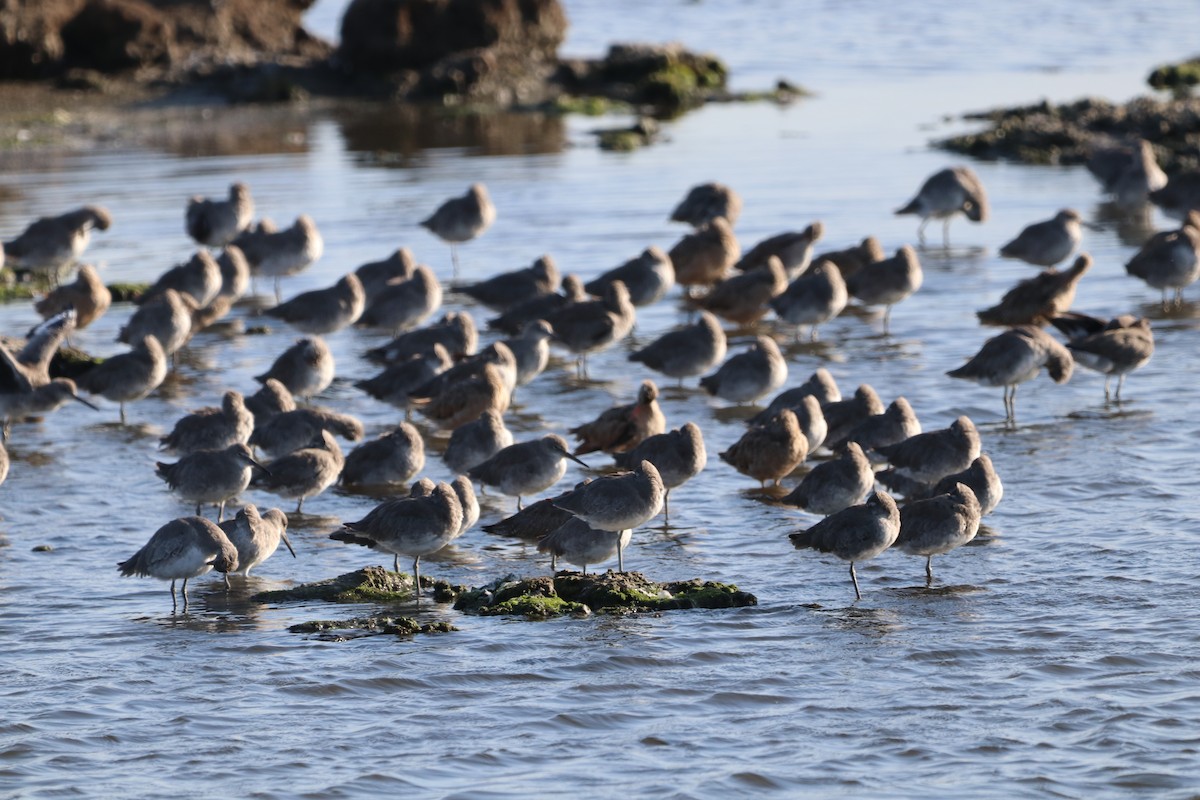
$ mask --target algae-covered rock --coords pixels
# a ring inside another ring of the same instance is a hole
[[[1200,83],[1200,58],[1193,58],[1178,63],[1162,65],[1153,70],[1147,79],[1147,83],[1154,89],[1171,91],[1182,94],[1190,92],[1192,88]]]
[[[257,593],[251,599],[258,602],[270,603],[292,601],[319,600],[342,603],[395,603],[411,599],[413,592],[413,583],[411,575],[392,572],[378,566],[371,566],[327,580],[297,586],[289,589],[275,590]]]
[[[369,636],[390,635],[409,637],[420,634],[444,633],[459,630],[449,623],[443,622],[422,624],[411,618],[401,617],[380,616],[378,617],[358,617],[345,620],[319,620],[296,624],[289,627],[289,632],[315,634],[323,640],[340,641]]]
[[[150,288],[150,284],[146,283],[114,283],[107,286],[112,296],[112,302],[137,302],[145,292]]]

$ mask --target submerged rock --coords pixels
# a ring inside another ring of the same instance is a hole
[[[260,592],[250,598],[257,602],[271,603],[289,601],[319,600],[342,603],[395,603],[411,599],[413,587],[412,575],[393,572],[378,566],[372,566],[326,580],[285,589]]]
[[[443,633],[457,631],[456,627],[446,622],[420,624],[412,618],[381,616],[378,617],[360,617],[344,620],[319,620],[296,624],[289,627],[289,632],[315,634],[319,639],[330,641],[343,641],[370,636],[391,635],[410,637],[421,634]]]

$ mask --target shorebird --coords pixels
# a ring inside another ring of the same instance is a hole
[[[1152,145],[1144,139],[1140,139],[1131,147],[1118,146],[1098,148],[1090,154],[1086,167],[1101,183],[1105,192],[1109,194],[1118,206],[1124,208],[1144,206],[1150,193],[1164,187],[1168,179],[1157,163]]]
[[[740,255],[740,248],[731,226],[726,218],[718,217],[692,233],[685,235],[671,248],[668,255],[674,267],[676,283],[684,287],[688,295],[695,286],[706,287],[712,285],[723,279]]]
[[[923,271],[916,252],[911,246],[905,245],[896,251],[893,257],[869,265],[846,280],[847,292],[865,305],[884,305],[883,331],[886,336],[889,329],[890,314],[893,306],[915,293],[923,284]]]
[[[653,381],[645,380],[640,386],[636,400],[632,403],[613,407],[603,412],[594,420],[569,430],[579,441],[575,454],[580,455],[600,451],[612,454],[625,452],[633,448],[649,437],[663,433],[666,429],[665,417],[658,403],[658,390]]]
[[[365,293],[362,285],[355,273],[349,273],[340,279],[331,287],[302,293],[276,306],[264,310],[264,314],[281,320],[304,333],[313,334],[327,334],[335,332],[357,321],[365,310]]]
[[[1017,259],[1042,268],[1052,267],[1068,258],[1080,244],[1082,237],[1082,218],[1077,210],[1064,208],[1051,219],[1027,225],[1015,238],[1000,248],[999,253],[1002,257]]]
[[[771,255],[764,266],[723,279],[713,286],[709,293],[697,301],[701,307],[727,320],[743,326],[751,325],[761,319],[770,310],[769,303],[784,292],[788,285],[787,275],[780,259]]]
[[[717,318],[707,311],[702,311],[695,323],[666,333],[644,347],[629,354],[629,361],[643,363],[648,367],[667,376],[679,379],[701,375],[723,361],[727,352],[727,338]]]
[[[487,327],[511,335],[517,335],[531,322],[538,320],[545,320],[561,309],[575,303],[585,302],[589,299],[578,276],[570,274],[562,279],[561,292],[539,295],[516,304],[498,316],[487,320]]]
[[[789,409],[782,409],[770,422],[748,429],[737,442],[719,454],[720,458],[741,473],[760,481],[761,486],[765,489],[767,480],[772,480],[777,487],[781,478],[791,473],[808,457],[809,445],[800,427],[795,413]]]
[[[200,516],[191,516],[173,520],[157,530],[146,544],[131,557],[117,565],[121,576],[151,577],[171,581],[170,588],[174,612],[177,608],[175,581],[182,578],[183,609],[186,614],[188,606],[187,579],[201,576],[214,569],[225,574],[238,568],[237,549],[220,528],[214,523]]]
[[[801,327],[807,325],[810,331],[809,340],[816,341],[818,326],[840,314],[847,304],[849,295],[846,283],[838,267],[833,262],[825,260],[820,262],[791,282],[781,294],[770,301],[770,306],[782,321],[797,326],[796,337],[798,341]]]
[[[644,460],[654,464],[664,485],[664,513],[669,513],[669,492],[699,474],[707,464],[707,454],[701,430],[694,422],[688,422],[683,427],[648,437],[638,445],[627,452],[613,455],[617,465],[624,469],[631,469]]]
[[[771,257],[779,258],[789,280],[794,280],[807,270],[811,261],[814,244],[822,237],[824,230],[822,222],[816,221],[800,232],[791,231],[775,235],[759,242],[746,253],[742,257],[732,268],[737,271],[745,272],[765,266]]]
[[[450,484],[457,497],[463,510],[463,520],[455,538],[462,535],[479,521],[480,513],[480,508],[473,485],[466,476],[458,475]]]
[[[176,493],[186,502],[196,504],[196,516],[202,516],[201,510],[203,505],[212,505],[218,508],[218,522],[222,522],[225,504],[246,490],[250,484],[253,468],[265,469],[253,456],[247,444],[237,443],[220,450],[197,451],[184,456],[176,463],[156,462],[156,474],[165,481],[170,489]]]
[[[640,255],[615,268],[608,270],[584,285],[585,291],[591,295],[603,296],[609,284],[619,279],[629,291],[632,304],[639,307],[653,304],[662,299],[675,284],[675,270],[669,256],[657,246],[651,246],[643,251]]]
[[[287,536],[288,519],[285,513],[277,508],[270,509],[264,514],[260,514],[255,504],[246,504],[231,520],[220,522],[219,526],[236,548],[238,556],[238,567],[233,571],[249,578],[250,570],[272,556],[282,541],[294,559],[296,554]],[[228,571],[224,579],[228,588]]]
[[[980,524],[981,512],[980,504],[971,489],[962,483],[957,483],[949,493],[909,503],[900,509],[900,531],[894,545],[902,551],[911,555],[926,556],[927,586],[933,579],[931,562],[934,555],[945,553],[970,542],[976,536]]]
[[[296,514],[301,513],[304,499],[317,495],[337,482],[344,463],[342,452],[330,432],[322,430],[318,438],[307,447],[295,451],[271,462],[264,469],[264,474],[252,478],[252,485],[287,499],[298,499]]]
[[[400,335],[386,345],[367,351],[367,358],[384,363],[395,363],[406,360],[415,355],[432,351],[435,345],[441,344],[452,359],[459,359],[472,354],[477,350],[478,332],[471,314],[465,312],[449,312],[439,322]]]
[[[1189,211],[1200,209],[1200,170],[1189,170],[1172,175],[1164,186],[1148,193],[1149,200],[1161,209],[1163,213],[1175,219],[1184,220]]]
[[[616,537],[611,531],[595,529],[583,520],[567,513],[567,519],[558,527],[541,538],[537,545],[538,552],[551,554],[552,560],[552,569],[556,569],[556,562],[560,560],[580,566],[581,574],[586,575],[589,563],[594,566],[609,560],[614,556],[618,556],[619,564],[623,562],[623,551],[632,538],[632,528],[617,532]]]
[[[173,356],[188,340],[192,331],[192,316],[197,307],[192,299],[172,289],[166,289],[161,294],[140,306],[118,333],[118,342],[132,344],[148,336],[153,336],[159,343],[167,356]]]
[[[424,384],[410,391],[409,395],[415,402],[437,397],[453,386],[483,375],[484,367],[490,364],[497,368],[505,389],[510,392],[517,386],[518,368],[516,357],[504,342],[493,342],[478,353],[461,360],[446,370],[437,374]]]
[[[366,263],[356,268],[355,274],[362,284],[367,302],[371,302],[385,287],[395,279],[407,279],[411,277],[417,265],[416,259],[409,248],[399,248],[386,259]]]
[[[516,364],[516,386],[526,385],[545,370],[549,363],[550,341],[553,336],[553,330],[545,320],[535,320],[527,324],[519,335],[503,342],[513,354]]]
[[[827,426],[826,442],[839,442],[845,439],[848,433],[869,417],[882,414],[885,407],[875,390],[869,384],[860,384],[852,397],[823,404],[822,410]]]
[[[412,398],[421,413],[441,427],[452,430],[476,419],[489,409],[502,414],[507,410],[511,401],[511,385],[506,379],[501,368],[492,363],[484,363],[481,371],[449,385],[430,398]]]
[[[1015,395],[1018,384],[1032,379],[1044,366],[1054,383],[1064,383],[1072,376],[1073,360],[1070,351],[1043,330],[1033,326],[1019,326],[1006,331],[985,341],[979,352],[962,366],[946,373],[950,377],[973,381],[984,386],[1003,386],[1006,421],[1015,422]]]
[[[357,326],[379,328],[389,331],[394,335],[418,325],[435,312],[442,305],[443,293],[441,285],[433,271],[427,266],[418,264],[410,278],[395,280],[382,289],[361,313],[356,322]]]
[[[1154,353],[1154,340],[1149,320],[1143,317],[1136,320],[1119,318],[1113,320],[1101,330],[1086,336],[1072,339],[1066,346],[1075,362],[1087,368],[1105,374],[1105,400],[1110,400],[1109,381],[1114,374],[1118,377],[1118,384],[1113,399],[1119,403],[1121,392],[1126,375],[1144,365]]]
[[[406,360],[388,366],[380,373],[369,379],[357,381],[354,385],[372,397],[409,412],[412,407],[412,399],[410,393],[425,385],[433,378],[449,369],[452,363],[450,356],[442,345],[435,343],[431,350],[413,355]]]
[[[450,245],[454,274],[457,278],[459,267],[456,245],[476,238],[484,233],[496,219],[496,210],[483,183],[475,183],[470,186],[466,194],[446,201],[428,218],[420,222],[422,226]]]
[[[985,516],[991,513],[999,503],[1003,496],[1003,486],[990,458],[987,454],[980,454],[967,469],[944,477],[933,488],[931,496],[951,493],[956,483],[961,483],[972,490],[980,506],[980,515]]]
[[[863,502],[874,484],[874,472],[870,462],[859,443],[851,441],[844,448],[838,458],[816,465],[789,494],[780,499],[780,503],[827,516]]]
[[[331,384],[334,376],[335,368],[334,358],[326,343],[319,336],[301,338],[276,359],[268,370],[254,378],[257,382],[263,383],[273,378],[279,381],[293,396],[306,399],[318,394]]]
[[[480,282],[459,285],[452,288],[452,292],[465,295],[491,308],[501,312],[532,298],[557,292],[561,284],[561,276],[553,258],[544,254],[529,267],[499,274]]]
[[[400,555],[413,557],[413,591],[416,602],[420,604],[421,586],[419,563],[421,556],[438,552],[461,533],[464,514],[462,505],[453,487],[445,483],[438,483],[428,495],[412,495],[383,502],[358,521],[343,523],[343,529],[330,535],[331,539],[378,549],[394,555],[394,569],[398,572],[398,559]]]
[[[554,332],[554,340],[578,356],[577,371],[580,376],[586,376],[586,358],[589,353],[604,349],[628,335],[633,328],[636,312],[630,298],[628,290],[621,281],[614,281],[607,287],[602,300],[573,303],[563,307],[546,318]]]
[[[1080,255],[1069,269],[1062,271],[1048,269],[1031,278],[1020,281],[1002,297],[995,306],[977,312],[977,316],[983,324],[1010,326],[1044,325],[1053,317],[1067,311],[1074,300],[1078,282],[1092,265],[1092,258],[1086,253]]]
[[[988,219],[989,207],[986,193],[977,175],[969,167],[955,167],[941,170],[927,179],[910,202],[896,211],[897,215],[914,214],[920,216],[922,220],[918,228],[918,236],[921,244],[925,244],[924,229],[930,219],[944,219],[944,246],[949,247],[948,231],[949,223],[955,214],[962,213],[972,222],[984,222]]]
[[[245,398],[246,408],[253,414],[255,426],[263,424],[270,418],[279,413],[293,410],[297,407],[292,394],[282,383],[272,378],[266,380],[260,388],[252,395]]]
[[[850,506],[827,517],[805,531],[790,534],[789,538],[797,549],[809,548],[833,554],[839,559],[850,563],[850,573],[857,600],[862,600],[854,564],[875,557],[896,542],[901,528],[900,512],[894,500],[887,493],[876,491],[863,504]]]
[[[710,394],[738,404],[752,402],[780,387],[787,380],[787,365],[774,339],[759,335],[749,349],[731,357],[713,374],[700,379],[700,386]]]
[[[457,475],[465,475],[473,468],[486,461],[505,448],[513,444],[513,434],[505,427],[501,413],[493,409],[489,409],[473,422],[466,423],[454,430],[443,454],[443,462]]]
[[[623,548],[626,532],[641,525],[658,514],[663,508],[665,488],[657,469],[651,462],[643,460],[630,472],[604,476],[583,485],[555,501],[557,506],[568,511],[594,529],[612,532],[617,540],[618,571],[623,572]]]
[[[570,493],[572,489],[555,496],[539,500],[509,516],[491,524],[482,526],[484,531],[497,535],[512,536],[528,540],[538,541],[570,520],[575,518],[571,513],[556,506],[555,502]],[[590,478],[578,484],[589,482]]]
[[[874,236],[868,236],[861,241],[859,245],[849,247],[841,250],[824,252],[814,256],[813,262],[832,261],[838,268],[844,280],[848,278],[868,265],[885,259],[885,254],[879,241]]]
[[[49,363],[73,326],[74,311],[69,309],[34,327],[24,345],[14,353],[0,342],[0,443],[7,440],[12,420],[45,413],[58,409],[69,400],[75,400],[96,411],[96,406],[78,396],[75,382],[66,378],[49,378]]]
[[[281,279],[299,273],[321,258],[324,248],[323,239],[313,219],[305,214],[298,217],[290,228],[280,231],[262,230],[261,226],[256,235],[248,236],[249,230],[233,241],[243,252],[250,266],[252,276],[274,278],[276,302],[282,302]]]
[[[881,414],[868,416],[848,431],[844,437],[831,443],[831,449],[836,451],[841,449],[851,442],[858,443],[866,451],[896,444],[920,433],[921,426],[915,413],[905,397],[897,397]]]
[[[249,287],[250,279],[249,264],[240,248],[230,244],[225,247],[217,260],[218,267],[221,273],[222,283],[218,298],[226,298],[231,302],[235,302],[243,297]]]
[[[92,229],[106,231],[111,225],[112,219],[107,210],[98,206],[86,206],[54,217],[43,217],[34,221],[17,238],[3,242],[3,249],[8,265],[26,271],[44,274],[56,282],[63,272],[81,256],[89,243]]]
[[[276,458],[307,446],[319,437],[320,431],[327,431],[332,435],[354,442],[361,440],[364,434],[364,426],[358,419],[350,415],[319,408],[299,408],[278,413],[256,425],[248,441],[250,445],[258,448],[269,457]]]
[[[85,264],[79,268],[75,281],[55,288],[44,297],[35,303],[35,310],[45,319],[56,315],[71,307],[74,311],[74,328],[78,330],[84,329],[108,310],[112,300],[111,292],[100,279],[96,270],[93,266]]]
[[[822,444],[826,443],[828,428],[820,403],[814,395],[803,395],[794,403],[777,405],[777,411],[770,415],[762,411],[746,422],[748,427],[766,424],[783,408],[788,408],[796,415],[800,428],[808,443],[809,452],[815,452]]]
[[[772,400],[768,407],[748,420],[746,424],[755,425],[764,423],[785,407],[795,411],[803,405],[805,396],[813,395],[823,407],[828,404],[840,401],[842,397],[833,376],[823,367],[816,370],[806,381],[799,386],[783,391]],[[821,414],[824,418],[824,409]]]
[[[244,183],[236,182],[229,186],[228,200],[214,200],[195,195],[188,200],[185,216],[185,229],[189,236],[199,244],[214,248],[223,247],[231,242],[250,225],[254,215],[254,203],[248,187]]]
[[[424,468],[426,459],[423,439],[419,431],[410,423],[400,422],[397,426],[357,447],[346,456],[341,475],[342,486],[359,487],[372,487],[405,484]]]
[[[196,252],[187,262],[173,267],[162,273],[153,285],[136,300],[138,305],[143,305],[155,299],[167,289],[173,289],[183,295],[188,295],[194,302],[196,307],[204,307],[214,300],[221,291],[223,284],[221,269],[214,257],[206,251],[202,250]]]
[[[1174,289],[1174,306],[1182,304],[1182,291],[1200,277],[1200,210],[1191,210],[1187,215],[1181,228],[1156,234],[1146,241],[1125,266],[1127,273],[1142,280],[1152,287],[1161,290],[1163,310],[1168,310],[1167,290]]]
[[[694,186],[671,213],[670,221],[684,222],[698,229],[716,218],[725,218],[730,225],[735,224],[742,208],[742,200],[736,191],[724,184],[713,182]]]
[[[887,459],[891,467],[876,475],[881,483],[897,488],[913,483],[930,487],[947,475],[966,469],[980,454],[980,438],[974,423],[965,415],[959,417],[947,428],[921,433],[895,444],[876,448],[877,452]]]
[[[255,416],[247,407],[243,395],[239,392],[231,390],[224,393],[220,408],[206,407],[180,418],[169,433],[159,439],[160,448],[173,451],[182,455],[202,450],[220,450],[238,443],[247,443],[255,427]]]
[[[517,497],[518,510],[523,507],[522,497],[540,492],[555,484],[565,475],[566,469],[565,459],[569,459],[587,468],[587,464],[571,454],[567,441],[557,434],[549,434],[536,440],[517,443],[504,448],[486,461],[470,469],[467,474],[473,481],[496,488],[503,494]]]
[[[119,403],[120,423],[126,424],[125,404],[144,398],[161,385],[167,374],[167,359],[162,347],[154,336],[143,336],[128,352],[112,356],[89,370],[80,378],[79,387],[85,391]]]

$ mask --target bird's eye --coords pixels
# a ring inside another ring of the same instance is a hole
[[[964,209],[970,211],[974,206],[973,202],[968,200],[964,202]]]

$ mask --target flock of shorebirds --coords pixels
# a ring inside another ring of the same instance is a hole
[[[181,584],[187,610],[187,580],[211,571],[247,574],[288,541],[286,513],[247,505],[226,521],[224,505],[253,486],[302,503],[337,483],[395,492],[360,520],[346,522],[331,538],[413,560],[414,594],[420,599],[419,561],[460,536],[479,520],[476,485],[517,497],[517,513],[484,529],[539,540],[538,550],[586,569],[621,555],[632,531],[666,509],[668,493],[703,471],[707,458],[702,431],[694,421],[668,431],[654,381],[644,379],[635,398],[569,430],[577,445],[554,433],[517,443],[503,421],[515,391],[546,370],[552,343],[577,356],[576,369],[586,375],[588,354],[619,344],[633,329],[637,308],[661,301],[678,284],[690,311],[680,326],[628,355],[629,360],[677,381],[698,377],[701,390],[731,403],[753,403],[785,387],[789,369],[775,338],[760,335],[748,349],[729,356],[722,322],[749,326],[769,315],[811,337],[852,300],[882,308],[885,335],[891,307],[918,292],[923,279],[918,250],[905,245],[888,258],[872,236],[847,249],[816,254],[822,223],[770,237],[743,253],[733,232],[742,204],[734,190],[716,183],[694,187],[670,216],[694,228],[667,252],[655,247],[587,282],[560,273],[548,255],[524,269],[446,287],[405,248],[343,276],[332,286],[282,300],[282,280],[319,260],[324,244],[314,221],[303,215],[284,231],[255,218],[250,189],[235,182],[227,199],[190,199],[185,229],[202,248],[186,263],[165,272],[141,298],[119,335],[131,347],[72,380],[51,377],[51,360],[70,331],[85,327],[110,308],[111,294],[90,265],[45,294],[35,307],[46,320],[21,341],[0,342],[0,415],[6,440],[12,423],[56,409],[86,393],[120,404],[120,412],[158,388],[193,334],[224,319],[255,278],[273,278],[277,304],[261,312],[307,334],[255,378],[263,385],[251,396],[229,389],[218,406],[180,418],[160,444],[179,460],[157,465],[157,474],[197,514],[169,522],[119,568],[123,575],[151,576]],[[932,581],[931,558],[969,542],[1002,496],[1002,486],[973,422],[963,415],[945,429],[925,431],[903,396],[886,406],[868,384],[844,398],[828,372],[819,368],[807,381],[779,393],[720,457],[743,475],[777,485],[820,449],[831,452],[779,501],[825,518],[791,537],[797,548],[815,548],[849,562],[856,597],[861,597],[854,565],[893,547],[925,558],[927,580]],[[948,376],[1003,389],[1006,423],[1015,424],[1015,388],[1045,368],[1054,382],[1066,382],[1077,362],[1118,383],[1152,357],[1154,340],[1148,321],[1125,315],[1103,320],[1069,311],[1078,283],[1093,263],[1086,253],[1058,270],[1079,248],[1085,221],[1068,208],[1019,232],[999,253],[1044,269],[977,314],[982,323],[1006,328]],[[1162,291],[1164,306],[1200,275],[1200,212],[1158,169],[1148,144],[1097,153],[1091,167],[1118,204],[1130,207],[1152,200],[1185,220],[1182,228],[1154,235],[1127,265],[1128,272]],[[396,338],[367,354],[382,370],[354,386],[406,415],[393,429],[344,456],[336,440],[361,441],[364,425],[352,416],[310,404],[335,379],[333,356],[321,337],[354,324],[389,331]],[[110,228],[109,213],[91,206],[37,221],[3,247],[10,265],[57,284],[75,268],[93,231]],[[979,223],[989,217],[987,194],[971,169],[959,166],[935,173],[897,214],[919,215],[921,244],[927,223],[960,215]],[[484,234],[497,215],[486,189],[479,183],[439,208],[421,224],[453,247]],[[410,421],[413,410],[450,435],[442,459],[457,476],[452,483],[413,479],[426,465],[423,433]],[[525,507],[523,499],[544,492],[564,478],[568,462],[590,453],[611,454],[619,468]],[[497,312],[486,327],[505,337],[477,350],[479,331],[470,313],[456,310],[431,323],[447,290]],[[10,467],[0,444],[0,483]],[[1048,323],[1064,333],[1064,344],[1043,329]],[[216,523],[201,515],[207,505],[216,506]],[[903,506],[877,484],[903,496]]]

